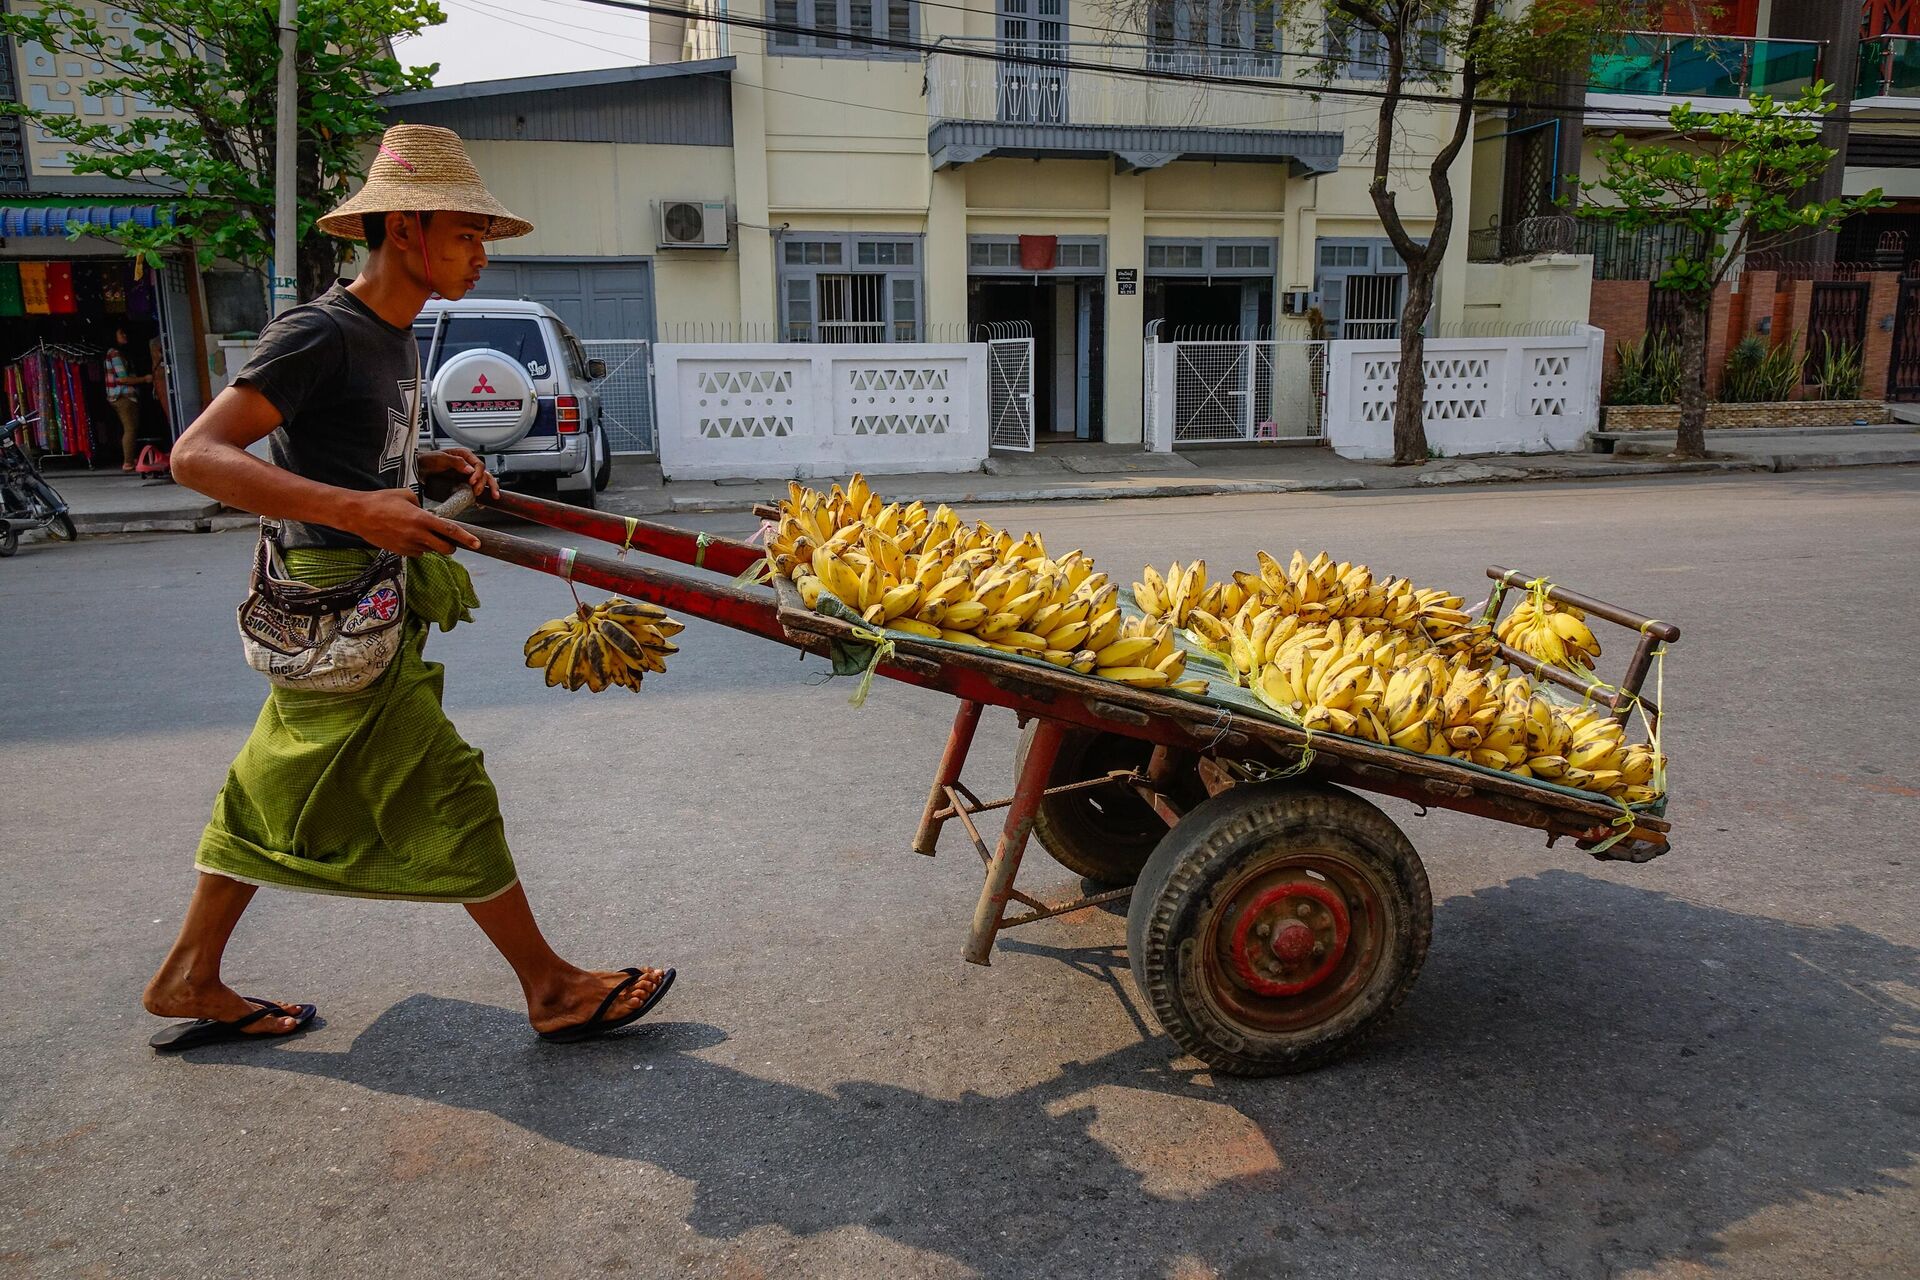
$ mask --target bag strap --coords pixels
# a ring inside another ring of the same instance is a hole
[[[390,552],[380,552],[368,567],[349,581],[330,587],[315,587],[289,577],[279,543],[279,525],[262,519],[253,572],[253,590],[269,602],[288,613],[304,616],[317,616],[339,612],[356,604],[378,583],[399,573],[403,563],[401,557]]]

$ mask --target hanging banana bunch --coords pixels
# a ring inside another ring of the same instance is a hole
[[[664,672],[667,656],[679,650],[669,638],[685,628],[654,605],[613,597],[596,606],[580,605],[574,614],[542,624],[523,646],[527,667],[544,670],[546,684],[576,691],[583,686],[596,693],[615,685],[639,692],[644,674]]]

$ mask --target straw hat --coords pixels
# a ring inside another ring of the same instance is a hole
[[[534,226],[505,209],[484,186],[458,135],[449,129],[423,125],[396,124],[386,130],[362,188],[318,221],[320,229],[333,236],[356,241],[364,239],[362,215],[401,211],[446,211],[476,214],[491,219],[483,238],[493,240],[527,235]]]

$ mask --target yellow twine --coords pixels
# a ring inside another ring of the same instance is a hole
[[[625,558],[637,533],[638,521],[634,517],[623,517],[627,533],[617,554],[621,559]]]
[[[704,531],[696,536],[696,553],[693,563],[696,568],[704,568],[704,559],[707,547],[713,542],[712,536]]]
[[[856,638],[871,645],[872,651],[858,686],[849,700],[850,705],[857,708],[864,705],[879,665],[895,654],[895,642],[886,633],[853,626],[850,633]]]

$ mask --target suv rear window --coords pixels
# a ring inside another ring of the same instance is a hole
[[[488,348],[496,350],[517,361],[533,378],[546,378],[552,374],[552,360],[538,322],[532,318],[453,315],[446,318],[440,344],[439,356],[433,372],[453,356],[469,350]]]

